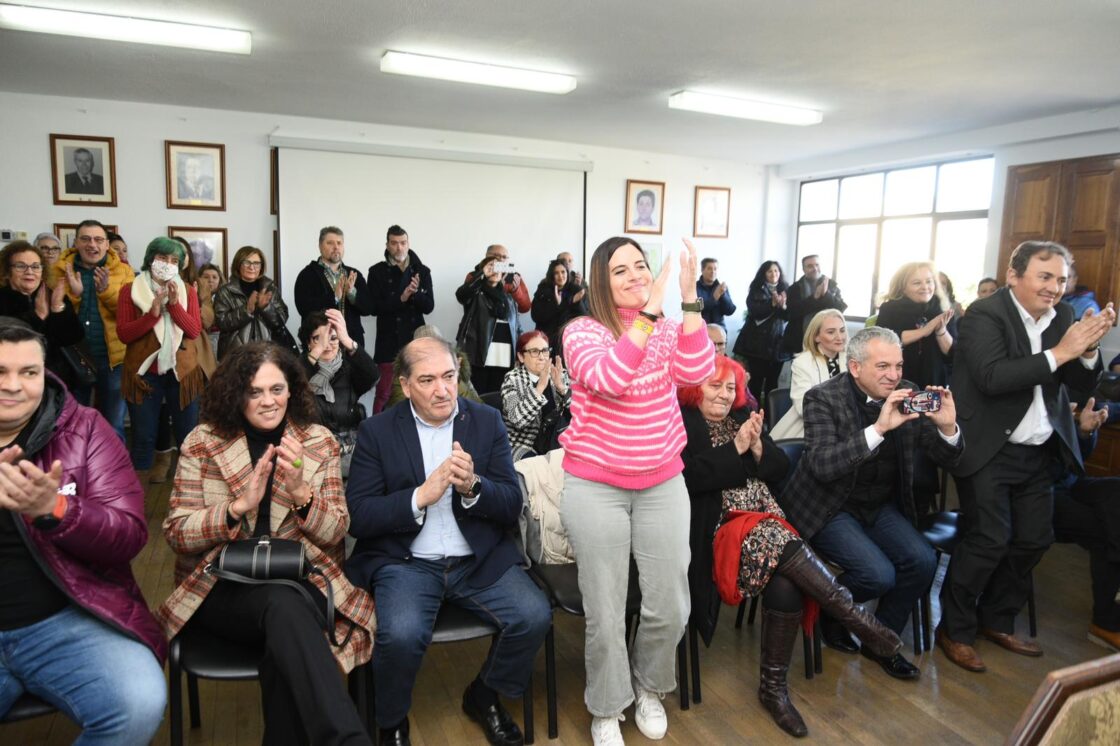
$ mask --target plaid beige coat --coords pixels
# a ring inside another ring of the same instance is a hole
[[[156,613],[169,639],[179,632],[201,604],[217,580],[202,571],[228,541],[250,537],[257,513],[251,510],[232,531],[227,524],[227,506],[247,489],[253,466],[245,436],[227,440],[213,433],[208,425],[201,424],[183,442],[168,514],[162,528],[169,545],[178,554],[175,571],[176,588]],[[290,509],[290,502],[282,484],[274,483],[270,516],[270,536],[303,541],[309,561],[325,573],[332,584],[336,615],[336,638],[344,639],[352,621],[358,626],[344,647],[331,649],[344,672],[370,659],[372,652],[372,633],[375,625],[373,600],[367,592],[350,584],[343,573],[344,537],[350,525],[340,472],[339,446],[328,430],[316,424],[304,429],[289,423],[285,434],[303,443],[303,477],[315,495],[305,521]],[[311,581],[325,594],[326,588],[321,577],[312,574]]]

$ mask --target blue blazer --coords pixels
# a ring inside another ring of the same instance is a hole
[[[413,491],[425,481],[423,457],[410,402],[406,400],[361,423],[350,469],[346,493],[350,519],[350,532],[358,541],[345,566],[347,576],[356,586],[371,589],[373,576],[382,565],[411,561],[411,544],[422,528],[413,517],[411,503]],[[473,459],[475,472],[481,479],[480,499],[469,509],[463,508],[461,497],[453,491],[449,497],[460,530],[473,551],[478,564],[467,582],[474,587],[486,587],[500,578],[510,566],[520,563],[521,555],[513,541],[511,529],[516,526],[524,502],[513,465],[507,431],[497,409],[459,397],[459,412],[453,425],[453,437]]]

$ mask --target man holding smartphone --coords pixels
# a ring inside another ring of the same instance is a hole
[[[844,569],[837,582],[847,587],[858,604],[878,597],[877,619],[895,632],[901,634],[916,600],[928,589],[937,566],[935,552],[915,526],[914,477],[915,448],[922,447],[934,462],[949,469],[957,464],[964,450],[964,439],[957,425],[954,399],[948,389],[933,387],[922,393],[902,377],[902,348],[896,332],[880,327],[866,327],[852,336],[847,348],[848,370],[810,389],[804,396],[805,451],[779,501],[791,523],[822,557]],[[921,671],[899,653],[884,659],[865,648],[859,652],[880,665],[892,678],[916,679]],[[859,649],[846,630],[834,620],[822,615],[824,642],[838,651],[853,653]],[[919,393],[915,404],[927,411],[905,413],[903,404]],[[923,393],[938,393],[941,405],[934,411],[930,397]]]

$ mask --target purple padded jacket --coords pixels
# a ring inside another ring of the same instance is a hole
[[[63,470],[60,489],[67,495],[68,506],[61,524],[53,530],[39,531],[27,521],[15,521],[41,567],[73,603],[124,634],[146,644],[162,662],[168,649],[162,631],[144,600],[129,563],[144,548],[148,535],[144,511],[144,495],[126,449],[111,426],[93,409],[80,405],[56,378],[49,375],[44,394],[42,415],[33,419],[33,430],[26,449],[30,460],[46,472],[55,460],[62,461]]]

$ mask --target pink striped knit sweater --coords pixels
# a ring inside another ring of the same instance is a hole
[[[714,374],[714,348],[703,325],[694,333],[683,335],[679,322],[661,318],[643,351],[625,335],[616,340],[610,330],[587,315],[569,322],[564,332],[564,350],[571,379],[571,425],[559,438],[565,450],[563,470],[575,476],[625,489],[641,490],[667,481],[684,470],[680,455],[686,440],[675,386],[701,384]],[[629,328],[637,316],[636,310],[620,309],[624,328]]]

